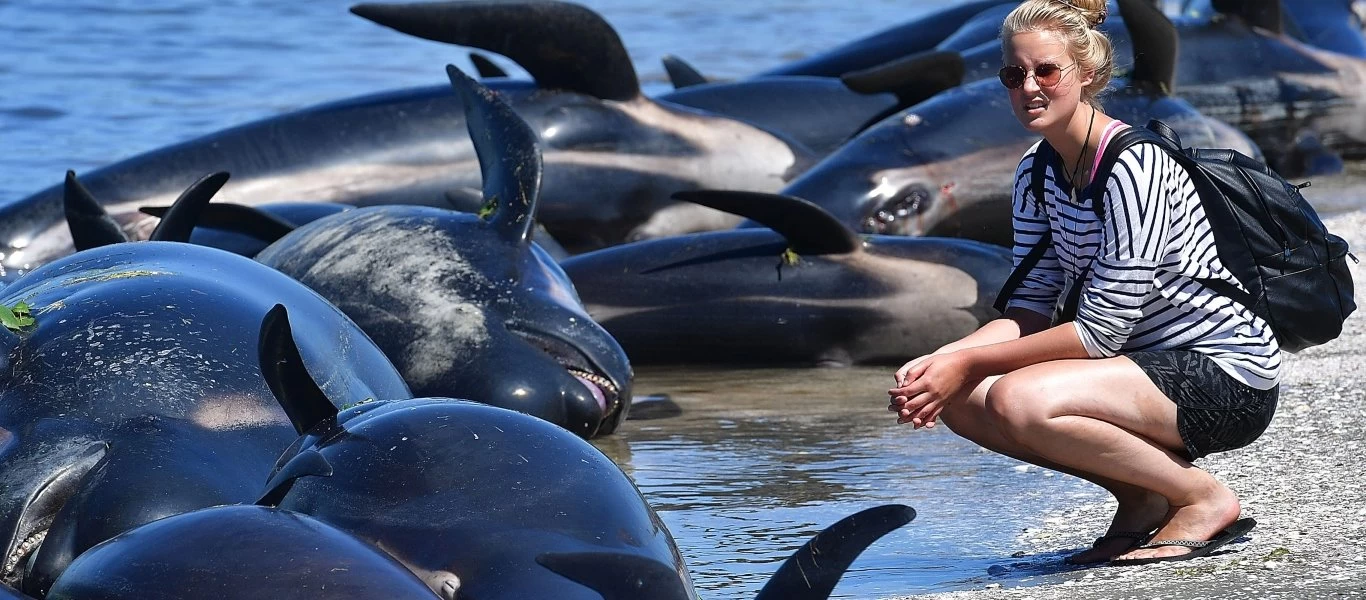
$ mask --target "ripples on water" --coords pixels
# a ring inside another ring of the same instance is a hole
[[[681,418],[629,422],[617,436],[598,442],[635,480],[672,530],[699,587],[711,597],[751,597],[784,557],[820,529],[857,510],[889,501],[910,504],[920,512],[915,522],[874,544],[835,591],[840,598],[866,598],[1017,582],[1023,577],[1007,568],[1003,578],[988,578],[1008,566],[1020,528],[1034,526],[1040,509],[1057,503],[1099,499],[1096,491],[1072,479],[1015,470],[1016,463],[975,449],[943,430],[915,432],[896,425],[884,406],[890,369],[747,372],[643,371],[636,386],[639,393],[668,393],[686,409]],[[349,15],[347,1],[278,2],[274,0],[0,1],[0,202],[16,199],[58,182],[66,169],[85,170],[236,124],[327,101],[395,88],[443,83],[446,62],[468,67],[460,48],[403,36]],[[658,58],[667,52],[680,55],[712,77],[737,78],[820,50],[947,4],[952,0],[831,2],[827,0],[686,0],[580,0],[605,15],[621,33],[649,93],[668,88]],[[1356,208],[1353,179],[1337,187],[1317,181],[1313,191],[1338,208]]]
[[[700,589],[715,591],[713,597],[747,598],[760,588],[782,560],[813,534],[853,512],[883,503],[905,503],[918,509],[916,521],[873,544],[836,589],[837,598],[870,598],[979,586],[992,580],[987,571],[1007,566],[1022,528],[1037,526],[1037,515],[1048,506],[1082,497],[1095,501],[1097,492],[1078,480],[1016,470],[1018,463],[980,450],[943,429],[919,430],[896,425],[885,400],[893,369],[849,369],[736,371],[640,369],[635,386],[638,394],[668,394],[684,409],[682,417],[628,422],[616,436],[596,443],[630,474],[675,535]],[[1024,576],[1007,573],[999,582],[1017,584]]]

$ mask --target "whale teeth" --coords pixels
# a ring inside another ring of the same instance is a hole
[[[29,536],[6,557],[3,568],[0,572],[0,581],[11,586],[18,583],[20,576],[18,565],[33,551],[39,547],[47,534],[47,530],[43,530]]]
[[[613,405],[620,400],[620,390],[610,379],[593,373],[574,368],[565,368],[569,373],[577,377],[593,383],[605,391],[611,393]]]

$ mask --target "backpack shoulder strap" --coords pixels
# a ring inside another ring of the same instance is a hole
[[[1024,279],[1042,258],[1052,244],[1051,231],[1045,230],[1038,242],[1012,271],[998,292],[996,301],[993,306],[999,313],[1004,313],[1010,298],[1022,283]],[[1030,192],[1040,211],[1044,212],[1043,198],[1045,191],[1045,178],[1047,166],[1055,152],[1045,139],[1040,144],[1035,153],[1030,172],[1031,178]]]
[[[1041,212],[1044,212],[1045,180],[1048,166],[1053,160],[1056,152],[1046,140],[1042,140],[1037,148],[1032,162],[1030,191],[1036,204]]]

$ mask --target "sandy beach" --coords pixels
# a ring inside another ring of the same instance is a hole
[[[1018,543],[1020,565],[997,584],[984,577],[981,590],[914,597],[962,600],[982,598],[1033,599],[1274,598],[1366,598],[1366,416],[1366,309],[1359,309],[1348,322],[1343,335],[1331,343],[1287,357],[1278,412],[1268,431],[1250,447],[1202,459],[1199,463],[1240,495],[1245,516],[1255,517],[1259,524],[1245,539],[1204,558],[1136,567],[1096,567],[1062,571],[1061,553],[1085,547],[1104,530],[1116,505],[1098,487],[1092,503],[1060,505],[1037,522],[1021,522]],[[1362,211],[1326,219],[1329,230],[1347,239],[1356,253],[1366,257],[1366,213]],[[1357,304],[1366,308],[1366,265],[1353,265]],[[1022,573],[1039,572],[1014,588]]]

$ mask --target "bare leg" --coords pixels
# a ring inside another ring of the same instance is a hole
[[[1065,466],[1047,459],[1008,438],[998,429],[986,407],[986,397],[990,388],[1001,377],[990,377],[978,386],[965,401],[952,404],[942,412],[940,418],[954,433],[985,448],[1021,461],[1082,478],[1106,489],[1119,502],[1119,507],[1106,532],[1107,535],[1118,532],[1148,532],[1155,528],[1166,518],[1169,507],[1165,498],[1146,489]],[[1106,561],[1122,553],[1135,544],[1135,539],[1117,537],[1103,541],[1094,547],[1068,557],[1073,564],[1087,564]]]
[[[1031,366],[1005,375],[987,390],[985,408],[1003,436],[1044,459],[1080,472],[1161,494],[1171,506],[1156,538],[1209,539],[1236,520],[1241,509],[1237,498],[1231,490],[1172,451],[1184,448],[1176,427],[1176,407],[1132,361],[1122,356],[1108,359],[1054,361]],[[1129,552],[1122,558],[1142,558],[1175,555],[1190,551],[1182,546]]]

